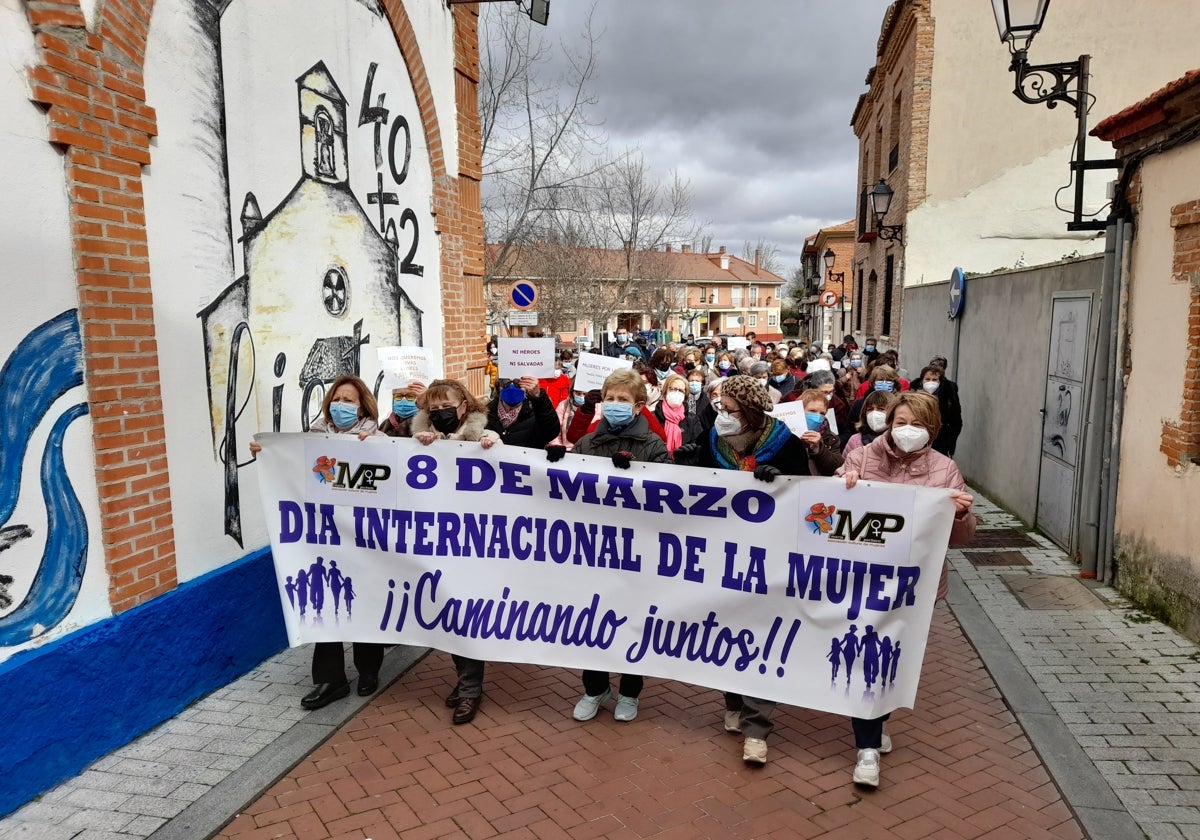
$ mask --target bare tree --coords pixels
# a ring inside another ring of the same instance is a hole
[[[779,247],[762,237],[756,243],[752,243],[748,240],[744,240],[742,259],[754,265],[757,258],[761,268],[775,274],[781,274],[783,268],[779,256]]]
[[[486,241],[490,243],[485,261],[484,287],[489,289],[493,276],[511,266],[515,251],[556,225],[550,218],[567,210],[563,202],[576,194],[573,189],[596,172],[600,139],[590,112],[596,101],[590,87],[595,72],[597,37],[591,28],[591,14],[577,45],[548,43],[542,28],[529,25],[528,17],[505,5],[502,9],[490,5],[481,11],[479,102],[482,140],[483,202]]]
[[[603,331],[611,317],[618,311],[646,312],[656,316],[666,311],[678,311],[682,305],[682,290],[677,288],[682,278],[675,277],[677,260],[663,249],[670,242],[691,242],[698,235],[698,227],[692,218],[690,185],[673,171],[664,182],[654,179],[642,155],[629,150],[620,158],[597,171],[580,192],[580,205],[587,209],[582,218],[588,238],[617,257],[607,261],[605,282],[596,284],[581,295],[596,333]]]

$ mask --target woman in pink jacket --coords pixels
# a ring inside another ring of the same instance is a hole
[[[949,541],[949,545],[961,545],[973,539],[977,521],[971,510],[973,499],[954,460],[932,450],[931,444],[939,432],[941,423],[937,399],[923,392],[902,392],[887,411],[887,429],[866,446],[846,454],[844,464],[836,473],[844,476],[847,488],[853,488],[859,479],[928,487],[950,488],[956,511]],[[880,771],[880,754],[892,751],[891,739],[883,730],[888,715],[874,719],[851,718],[859,757],[852,777],[855,783],[870,787],[878,786]],[[940,599],[947,595],[947,570],[944,564],[936,597]]]

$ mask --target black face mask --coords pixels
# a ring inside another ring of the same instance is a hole
[[[430,419],[431,423],[436,430],[443,434],[449,434],[455,431],[459,425],[458,411],[457,407],[434,410],[429,412]]]

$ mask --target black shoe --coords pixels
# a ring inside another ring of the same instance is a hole
[[[303,697],[301,701],[302,708],[309,710],[314,710],[322,708],[335,701],[349,696],[349,685],[346,680],[339,683],[325,683],[317,685],[311,692]]]
[[[447,708],[453,708],[457,706],[461,699],[459,692],[460,690],[458,685],[456,685],[450,694],[446,696],[444,703]]]
[[[471,698],[461,697],[455,707],[451,722],[456,725],[466,724],[472,721],[476,715],[481,703],[481,697],[475,697]]]
[[[357,691],[358,696],[363,697],[371,696],[378,690],[379,684],[379,679],[377,674],[371,675],[360,674],[358,678]]]

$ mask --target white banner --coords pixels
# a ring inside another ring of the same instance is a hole
[[[426,447],[410,439],[303,434],[261,434],[261,492],[291,644],[326,640],[367,641],[428,646],[470,657],[663,677],[868,719],[913,704],[953,513],[948,491],[864,482],[848,492],[841,479],[781,478],[767,484],[744,472],[644,463],[619,471],[606,459],[574,455],[550,464],[541,450],[440,441]]]

